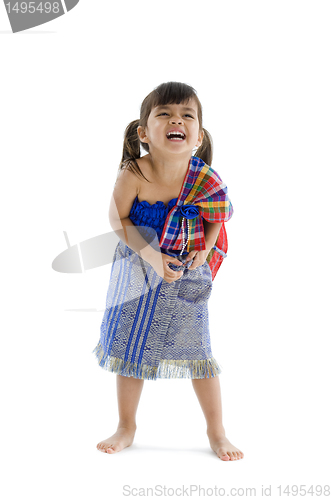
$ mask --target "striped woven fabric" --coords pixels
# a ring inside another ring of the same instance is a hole
[[[181,229],[182,219],[187,219],[186,224],[189,230],[187,246],[186,250],[189,252],[193,250],[201,251],[206,249],[204,234],[203,218],[209,222],[222,223],[219,233],[214,246],[211,250],[206,259],[209,264],[212,274],[213,280],[223,260],[226,256],[228,247],[226,230],[223,223],[230,219],[233,214],[233,207],[228,197],[228,190],[226,184],[222,181],[217,172],[198,157],[192,156],[189,162],[188,170],[181,189],[179,197],[175,205],[170,211],[166,220],[159,244],[160,247],[166,250],[182,250],[183,236]],[[190,214],[190,207],[197,207],[199,214],[193,218]],[[188,218],[184,217],[186,205],[189,205],[188,210]]]
[[[99,365],[104,369],[124,376],[150,380],[161,378],[188,378],[195,379],[215,377],[221,373],[221,367],[213,356],[210,339],[208,301],[212,291],[211,273],[207,262],[193,270],[184,269],[183,276],[174,282],[169,283],[159,276],[149,263],[145,261],[121,240],[115,250],[106,302],[106,306],[100,330],[100,339],[93,352],[97,357]]]

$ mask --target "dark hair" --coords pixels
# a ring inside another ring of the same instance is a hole
[[[139,175],[149,182],[141,171],[136,160],[141,157],[140,150],[141,144],[143,149],[149,152],[149,147],[147,143],[141,143],[137,131],[138,126],[146,127],[149,115],[154,107],[159,106],[176,103],[177,104],[189,102],[190,97],[194,99],[197,105],[199,126],[200,130],[204,132],[203,142],[194,155],[200,158],[210,166],[212,162],[212,139],[207,130],[202,127],[202,107],[194,88],[186,84],[178,82],[169,82],[161,84],[152,91],[142,102],[140,112],[140,119],[132,121],[126,128],[124,136],[123,153],[119,169],[126,168],[134,173]]]

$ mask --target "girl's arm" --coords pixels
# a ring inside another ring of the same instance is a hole
[[[191,266],[187,269],[192,270],[204,264],[209,253],[213,246],[214,246],[218,236],[222,223],[211,223],[207,221],[203,218],[203,222],[205,239],[206,249],[201,251],[193,250],[187,255],[186,260],[187,261],[194,259],[193,264],[192,262]]]
[[[119,172],[115,185],[110,203],[109,216],[111,227],[122,241],[135,252],[141,255],[143,259],[148,260],[156,252],[141,235],[129,217],[130,211],[134,201],[139,191],[139,181],[136,175],[125,169]]]
[[[207,221],[203,218],[204,232],[205,237],[206,249],[209,253],[213,246],[214,246],[218,236],[222,223],[211,223]]]

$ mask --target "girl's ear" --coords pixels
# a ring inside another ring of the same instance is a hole
[[[141,142],[148,143],[149,141],[148,137],[146,135],[144,128],[142,126],[138,126],[137,131],[137,133]]]
[[[198,141],[196,143],[195,147],[200,147],[203,141],[204,136],[204,132],[203,130],[199,132],[198,137]]]

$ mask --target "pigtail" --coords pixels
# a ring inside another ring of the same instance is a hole
[[[202,159],[207,165],[211,166],[212,162],[213,152],[213,147],[212,138],[208,131],[207,130],[203,128],[204,135],[202,144],[201,145],[197,150],[194,155]]]
[[[119,170],[126,168],[133,173],[138,176],[143,177],[146,181],[150,182],[143,174],[136,160],[138,158],[140,158],[140,147],[141,143],[138,135],[137,130],[140,120],[137,119],[129,123],[125,130],[123,148],[122,159],[119,166]]]

